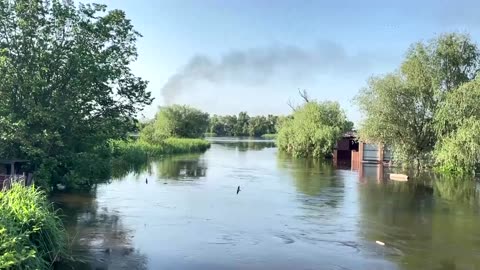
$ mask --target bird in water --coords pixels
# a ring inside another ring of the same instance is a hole
[[[237,194],[241,191],[240,186],[238,186],[237,189]]]
[[[148,184],[148,178],[146,178],[145,183]]]

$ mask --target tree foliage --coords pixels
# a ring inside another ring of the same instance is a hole
[[[458,103],[455,105],[453,101],[445,101],[452,95],[462,95],[456,93],[461,86],[475,78],[475,74],[479,67],[479,51],[476,44],[472,42],[467,35],[453,33],[442,35],[426,44],[422,43],[414,44],[409,50],[398,71],[384,76],[374,77],[370,79],[367,87],[361,90],[355,100],[364,116],[364,120],[360,129],[360,135],[362,139],[388,144],[393,146],[397,159],[410,163],[414,161],[418,164],[431,159],[432,152],[442,137],[449,134],[458,126],[458,122],[468,118],[467,111],[472,109]],[[472,98],[476,94],[468,93]],[[455,121],[453,115],[458,118]]]
[[[480,119],[476,119],[472,117],[463,121],[462,125],[453,133],[446,136],[438,145],[435,153],[436,161],[440,164],[442,171],[453,172],[470,173],[475,172],[475,170],[479,168],[480,160],[480,136],[477,135],[480,130]]]
[[[436,147],[436,161],[442,170],[469,173],[477,169],[480,162],[480,142],[478,134],[480,131],[480,78],[464,84],[454,91],[447,94],[442,105],[437,111],[435,117],[436,130],[439,135],[439,140]]]
[[[137,112],[152,101],[150,93],[146,91],[147,82],[132,73],[129,66],[137,58],[136,41],[139,36],[122,10],[107,10],[106,6],[96,4],[75,6],[72,1],[14,0],[0,2],[0,79],[0,123],[2,127],[0,134],[0,148],[3,158],[24,158],[30,160],[32,168],[37,170],[37,180],[47,180],[52,184],[63,181],[68,173],[76,169],[77,175],[84,173],[76,161],[87,155],[95,158],[101,158],[106,145],[108,139],[121,137],[134,127]],[[80,177],[79,184],[88,184],[96,179],[89,177]]]
[[[217,136],[246,136],[259,137],[265,134],[273,134],[277,132],[276,126],[279,117],[274,115],[260,116],[250,116],[245,112],[241,112],[238,116],[234,115],[228,115],[224,116],[214,115],[210,118],[208,132],[216,135]]]
[[[161,107],[153,122],[146,126],[141,132],[141,139],[151,143],[160,143],[167,138],[173,137],[186,138],[201,138],[207,129],[209,121],[209,114],[185,105],[171,105],[173,106]]]
[[[280,149],[296,157],[311,157],[322,158],[331,155],[334,147],[337,140],[343,133],[348,126],[345,114],[337,102],[332,102],[328,101],[322,102],[310,101],[301,106],[296,108],[291,118],[287,118],[283,120],[278,133],[277,144]]]

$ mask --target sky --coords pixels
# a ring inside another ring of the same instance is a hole
[[[411,44],[420,41],[427,41],[439,34],[453,31],[470,34],[474,41],[480,41],[480,1],[476,0],[405,0],[401,1],[369,0],[315,1],[257,0],[98,0],[111,8],[124,10],[134,26],[143,36],[138,42],[138,59],[131,67],[135,74],[149,81],[148,87],[155,99],[152,105],[145,109],[142,114],[144,118],[152,118],[159,106],[176,103],[190,105],[213,114],[236,114],[243,110],[252,115],[267,114],[289,114],[291,110],[287,103],[301,104],[297,89],[306,89],[312,99],[338,101],[347,114],[348,118],[357,123],[362,117],[352,101],[361,88],[365,86],[369,77],[395,71]]]

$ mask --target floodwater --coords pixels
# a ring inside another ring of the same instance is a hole
[[[59,265],[58,269],[369,269],[480,269],[480,211],[476,183],[452,179],[433,182],[427,178],[406,182],[383,180],[386,173],[373,165],[364,165],[359,172],[348,169],[338,170],[328,163],[309,160],[293,160],[280,154],[271,142],[222,139],[213,143],[211,149],[204,154],[167,157],[136,169],[100,186],[90,194],[59,194],[54,199],[63,214],[71,239],[71,248],[77,262]],[[237,194],[238,185],[242,190]]]

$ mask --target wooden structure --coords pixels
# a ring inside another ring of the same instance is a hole
[[[25,171],[22,167],[22,165],[25,165],[29,160],[13,159],[9,159],[7,160],[0,160],[0,190],[10,187],[12,183],[16,182],[20,182],[26,185],[30,185],[33,180],[32,174]]]
[[[349,168],[355,171],[359,171],[360,175],[375,174],[379,180],[385,178],[383,166],[385,164],[391,164],[392,158],[392,151],[388,146],[386,147],[382,144],[375,144],[358,141],[357,135],[355,131],[351,131],[344,134],[342,138],[338,140],[333,153],[333,159],[334,165],[338,168]],[[373,166],[366,166],[363,164],[370,164]]]
[[[359,145],[357,140],[357,136],[355,132],[351,131],[344,134],[341,139],[337,141],[336,146],[334,150],[333,156],[334,164],[337,166],[346,166],[350,167],[353,156],[354,153],[358,152],[358,147]]]

